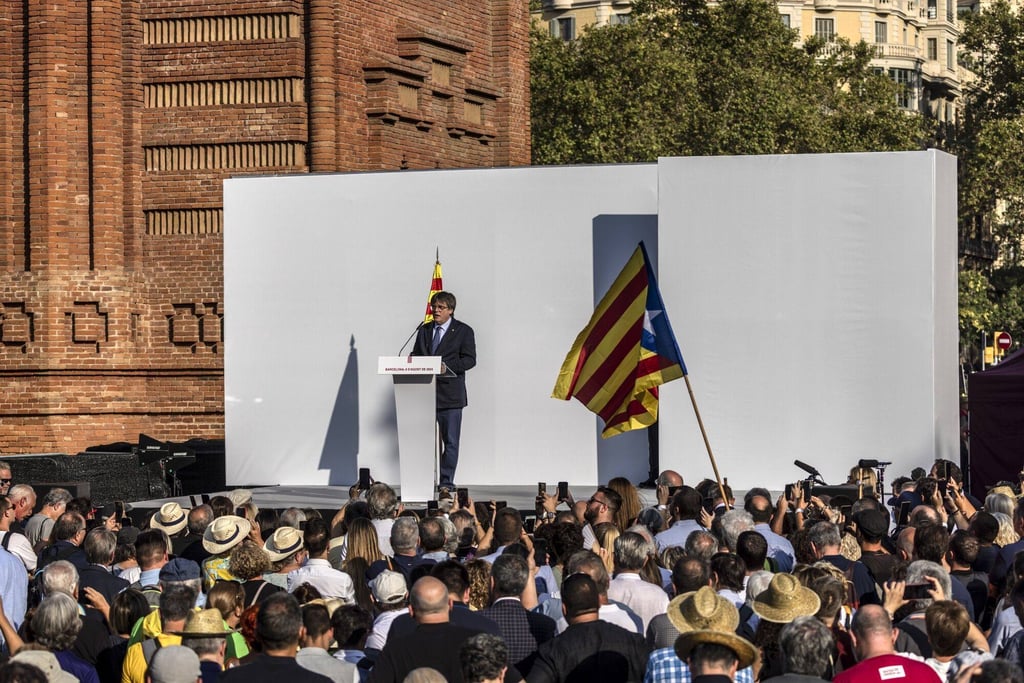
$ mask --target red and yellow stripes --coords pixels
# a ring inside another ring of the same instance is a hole
[[[649,426],[658,419],[658,385],[683,376],[684,371],[679,360],[659,354],[651,343],[656,337],[649,315],[664,315],[664,311],[647,309],[663,307],[643,247],[638,247],[596,308],[587,326],[579,333],[561,368],[551,397],[567,400],[574,396],[605,422],[603,437]],[[667,324],[663,333],[671,343],[669,356],[676,355],[674,339]],[[648,343],[642,344],[646,326]]]
[[[437,260],[434,267],[430,290],[427,300],[424,323],[428,323],[433,320],[432,313],[431,301],[434,295],[443,290],[442,275],[442,268],[439,260]]]

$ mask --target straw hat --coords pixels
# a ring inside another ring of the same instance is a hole
[[[754,599],[752,606],[754,612],[767,621],[777,623],[788,623],[801,616],[814,616],[820,608],[820,599],[816,593],[802,585],[796,577],[790,574],[781,573],[774,576],[767,589]]]
[[[682,633],[677,639],[675,645],[675,652],[680,659],[685,661],[694,648],[698,645],[704,643],[714,643],[728,648],[734,652],[738,659],[738,669],[743,669],[749,667],[757,660],[758,650],[752,643],[732,632],[712,630],[698,630]]]
[[[270,538],[264,543],[263,548],[272,562],[277,562],[286,558],[303,548],[303,534],[298,530],[289,526],[277,528]]]
[[[670,622],[681,633],[699,630],[735,631],[739,624],[738,610],[731,601],[719,595],[709,586],[703,586],[698,591],[685,593],[675,597],[669,604],[666,611]]]
[[[187,524],[187,515],[179,503],[175,502],[168,502],[163,505],[153,516],[150,523],[151,527],[162,530],[170,536],[177,534],[185,528]]]
[[[226,626],[221,613],[218,609],[210,608],[189,612],[183,630],[172,633],[184,637],[197,637],[201,638],[223,636],[235,631]]]
[[[232,515],[226,515],[215,519],[206,529],[203,540],[203,547],[212,554],[216,555],[229,551],[247,537],[251,530],[251,523],[243,518]]]
[[[235,489],[225,494],[232,502],[236,508],[244,505],[252,501],[253,496],[252,491],[245,489]]]

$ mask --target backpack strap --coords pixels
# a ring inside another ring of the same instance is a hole
[[[162,644],[158,638],[151,638],[142,642],[142,650],[145,661],[148,665],[157,651],[162,647]]]

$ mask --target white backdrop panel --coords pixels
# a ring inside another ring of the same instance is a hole
[[[459,297],[456,316],[475,328],[479,365],[467,374],[469,402],[464,418],[458,482],[530,484],[543,472],[548,481],[597,482],[595,418],[578,404],[549,399],[560,363],[594,307],[595,221],[600,216],[655,216],[657,209],[657,165],[646,165],[386,173],[230,179],[225,184],[225,300],[230,311],[225,355],[227,478],[230,484],[321,484],[354,482],[356,464],[371,467],[375,478],[397,482],[397,448],[392,380],[376,375],[377,355],[394,355],[423,315],[436,246],[440,249],[445,286]],[[608,256],[617,272],[636,244]]]
[[[557,370],[572,341],[641,236],[659,263],[662,289],[722,470],[739,489],[755,484],[779,487],[796,476],[794,457],[815,464],[833,481],[858,457],[896,460],[902,471],[938,456],[956,455],[956,328],[955,159],[930,152],[868,155],[665,159],[656,165],[501,169],[231,179],[225,183],[226,421],[228,482],[234,484],[315,484],[352,482],[357,465],[371,467],[376,478],[397,481],[394,399],[389,378],[376,375],[376,356],[395,354],[422,315],[435,246],[440,248],[446,287],[459,296],[458,316],[476,329],[479,364],[469,375],[459,482],[527,484],[543,479],[589,485],[619,473],[644,472],[644,433],[598,443],[595,420],[580,404],[549,399]],[[692,481],[710,472],[682,382],[662,389],[661,465],[677,467]]]
[[[936,152],[919,153],[665,159],[659,161],[661,284],[720,471],[738,489],[767,484],[777,486],[804,476],[792,463],[795,458],[816,466],[830,483],[843,483],[849,468],[862,458],[892,461],[895,475],[939,457],[957,459],[955,158]],[[712,473],[684,387],[677,382],[663,388],[662,427],[662,466],[675,466],[695,478]]]

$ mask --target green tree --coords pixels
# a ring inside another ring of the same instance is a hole
[[[981,12],[963,15],[960,62],[977,76],[965,88],[963,116],[952,130],[948,148],[960,158],[960,209],[961,231],[965,238],[990,238],[997,246],[1001,263],[1013,266],[1022,262],[1021,239],[1024,234],[1024,50],[1024,17],[1004,0],[999,0]]]
[[[986,336],[989,346],[993,341],[992,337],[995,331],[1008,331],[1015,339],[1015,347],[1019,347],[1020,330],[1024,330],[1024,267],[1014,266],[995,269],[990,276],[978,270],[962,269],[959,276],[959,318],[961,361],[966,366],[981,369],[982,334]]]
[[[998,0],[980,12],[962,15],[959,62],[975,75],[965,84],[963,113],[948,131],[947,149],[959,157],[959,199],[961,244],[994,244],[996,265],[985,259],[966,260],[960,275],[961,356],[966,364],[980,368],[981,334],[1005,329],[1018,339],[1024,335],[1024,255],[1021,248],[1024,235],[1024,50],[1024,16],[1004,0]]]
[[[631,23],[587,29],[579,39],[566,43],[534,30],[531,61],[533,163],[599,163],[649,161],[667,155],[757,154],[917,149],[928,136],[928,126],[922,117],[897,108],[895,83],[870,68],[870,46],[814,41],[798,46],[796,33],[782,24],[775,3],[768,0],[723,0],[710,6],[705,0],[639,0],[634,6]]]

